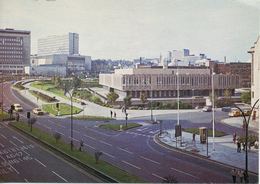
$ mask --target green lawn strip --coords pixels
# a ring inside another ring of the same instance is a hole
[[[68,144],[60,140],[56,143],[56,139],[52,136],[33,127],[31,132],[30,133],[30,128],[27,123],[21,122],[13,122],[14,125],[22,129],[28,133],[33,135],[34,136],[47,143],[59,150],[67,154],[84,163],[94,168],[111,177],[123,183],[146,183],[148,182],[138,177],[116,167],[106,162],[101,160],[102,158],[102,154],[98,163],[97,165],[97,162],[96,164],[95,157],[83,151],[81,153],[75,146],[72,152],[71,149],[70,144]]]
[[[43,98],[40,96],[39,96],[32,91],[34,90],[29,90],[29,91],[33,96],[37,97],[41,100],[46,102],[50,102],[48,100]],[[58,102],[60,100],[54,100],[56,101],[51,101],[54,102]],[[46,96],[47,96],[47,95],[46,94]]]
[[[199,129],[189,129],[187,128],[186,130],[186,128],[182,130],[185,132],[193,133],[194,131],[194,133],[199,135],[200,133],[199,134]],[[215,131],[215,135],[216,137],[220,137],[222,136],[229,135],[227,133],[218,131]],[[212,137],[213,135],[213,131],[210,129],[208,129],[208,136]]]
[[[80,120],[93,121],[111,121],[116,119],[110,117],[96,116],[75,116],[72,118]]]
[[[64,98],[68,100],[71,100],[71,98],[69,97],[64,96],[64,90],[58,89],[59,88],[49,89],[55,87],[54,85],[49,83],[45,83],[41,84],[41,82],[35,82],[30,85],[30,86],[40,89],[45,90],[43,91],[49,92],[57,96]],[[80,101],[73,99],[72,100],[74,102],[80,103]],[[47,90],[48,89],[50,90]]]
[[[46,104],[48,105],[43,105],[42,107],[43,111],[45,111],[49,113],[57,116],[58,114],[58,110],[56,106],[56,104]],[[67,104],[63,103],[59,103],[60,116],[61,115],[70,115],[71,113],[71,106]],[[79,108],[73,106],[73,114],[76,114],[78,113],[83,110]]]
[[[122,125],[122,129],[129,129],[142,126],[142,125],[135,123],[127,123],[127,127],[126,128],[126,123],[121,123],[123,124],[103,124],[99,126],[101,128],[113,130],[120,130],[120,125]]]
[[[10,114],[7,113],[3,111],[3,112],[2,114],[2,110],[0,110],[0,119],[4,120],[2,121],[6,120],[10,120]],[[11,115],[11,119],[14,119],[13,115],[12,117]]]

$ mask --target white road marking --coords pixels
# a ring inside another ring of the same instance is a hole
[[[5,158],[3,158],[0,154],[0,156],[4,161],[8,163],[8,164],[12,169],[16,171],[17,174],[19,174],[19,173],[12,165],[7,162]]]
[[[17,147],[17,145],[11,141],[10,142],[10,143]]]
[[[160,131],[161,130],[156,130],[154,131],[150,131],[149,133],[155,134],[156,133]]]
[[[48,120],[49,122],[54,124],[54,122],[50,120]]]
[[[85,136],[91,139],[95,140],[95,138],[89,136],[84,134],[84,136]]]
[[[68,181],[56,173],[57,172],[52,171],[54,174],[66,182],[68,182]]]
[[[161,165],[161,163],[155,161],[142,156],[140,157],[151,162],[155,163],[159,165]]]
[[[123,160],[122,161],[122,162],[129,165],[138,169],[142,169],[138,167]]]
[[[79,132],[74,130],[72,131],[79,134]]]
[[[118,147],[118,149],[128,153],[133,154],[133,153],[129,151]]]
[[[0,143],[1,146],[4,147],[6,147],[4,145]]]
[[[153,173],[152,174],[152,175],[159,178],[163,180],[167,180],[166,179]]]
[[[35,160],[43,166],[46,167],[46,165],[45,165],[41,162],[35,158]]]
[[[5,138],[6,139],[7,139],[2,133],[1,136]]]
[[[103,141],[99,141],[102,143],[107,145],[112,146],[112,145]]]
[[[17,138],[17,137],[14,136],[12,137],[21,143],[25,143],[24,142]]]
[[[75,140],[77,142],[78,142],[80,141],[74,138],[72,139]]]
[[[103,151],[100,151],[103,153],[108,156],[113,157],[111,158],[115,158],[115,157]]]
[[[25,179],[24,178],[25,182],[30,183]]]
[[[197,179],[199,179],[199,178],[195,176],[185,172],[181,171],[177,169],[171,168],[171,169],[176,171],[187,175],[193,177]]]
[[[23,150],[22,149],[23,152],[29,156],[30,156],[30,154]]]
[[[42,125],[45,127],[51,130],[51,128],[45,125]]]
[[[57,125],[63,128],[67,128],[65,126],[58,124]]]
[[[137,129],[137,131],[143,131],[149,128],[143,128],[141,129]]]
[[[66,135],[61,132],[57,131],[55,132],[59,133],[64,136],[64,135]]]
[[[95,149],[95,148],[89,145],[84,143],[84,145],[89,147],[93,149]]]

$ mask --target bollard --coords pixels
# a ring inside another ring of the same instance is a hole
[[[98,121],[96,121],[96,127],[98,127]]]
[[[122,131],[122,125],[120,125],[120,131]]]

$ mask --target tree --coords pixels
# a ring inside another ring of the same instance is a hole
[[[119,95],[118,94],[114,92],[109,92],[111,93],[106,94],[108,102],[111,102],[113,104],[119,97]]]
[[[57,75],[55,85],[57,85],[59,87],[63,87],[63,83],[59,75],[58,77]]]
[[[77,77],[79,76],[74,76],[72,82],[72,84],[75,89],[81,86],[81,80]]]
[[[247,104],[251,104],[251,91],[247,91],[249,92],[243,92],[241,96],[241,98],[242,102]]]
[[[170,176],[164,177],[163,183],[178,183],[178,182],[177,178],[173,175],[168,175]]]
[[[131,106],[131,95],[129,95],[125,97],[124,100],[125,107]]]
[[[61,134],[57,132],[54,133],[54,138],[56,139],[56,143],[59,142],[57,141],[61,139]]]
[[[99,158],[103,153],[101,151],[97,151],[96,153],[95,151],[95,156],[96,162],[98,165]]]
[[[56,78],[55,74],[52,74],[51,78],[51,82],[54,86],[56,82]]]
[[[230,105],[231,93],[231,91],[227,89],[224,91],[224,95],[225,105],[228,106]]]
[[[146,103],[147,101],[147,97],[146,93],[142,93],[140,96],[140,99],[142,103]]]
[[[31,128],[30,131],[31,133],[32,131],[32,125],[36,123],[37,121],[37,119],[35,118],[31,118],[30,120],[29,118],[29,123]]]
[[[216,106],[218,98],[218,95],[215,91],[214,94],[214,103]],[[212,92],[209,97],[211,102],[212,102]]]

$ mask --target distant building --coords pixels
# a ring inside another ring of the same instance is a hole
[[[0,71],[4,74],[20,74],[24,73],[24,67],[29,65],[30,63],[30,50],[31,38],[30,31],[17,30],[11,29],[0,29]]]
[[[91,69],[91,57],[82,55],[79,54],[79,35],[76,33],[69,33],[65,35],[61,35],[49,36],[46,38],[42,38],[38,40],[38,54],[31,57],[30,67],[26,68],[26,73],[33,75],[45,75],[49,76],[53,74],[62,76],[63,77],[72,74],[79,75],[83,75],[87,74]],[[58,70],[54,68],[60,67]]]
[[[99,60],[92,60],[91,66],[90,75],[97,76],[100,74],[98,73],[106,73],[110,71],[108,63],[107,64],[106,60],[102,60],[98,59]]]
[[[256,42],[255,41],[253,48],[252,46],[250,51],[247,52],[250,53],[252,55],[251,71],[251,105],[252,107],[259,98],[260,94],[260,91],[260,70],[260,38],[259,36]],[[257,103],[255,107],[256,107],[252,115],[258,119],[259,119],[259,108],[260,102]]]
[[[177,98],[178,80],[179,77],[179,87],[180,97],[205,96],[209,96],[211,92],[212,88],[212,75],[211,70],[207,67],[179,67],[173,66],[169,67],[165,66],[145,66],[139,65],[135,68],[123,69],[116,69],[114,74],[99,74],[99,83],[109,90],[110,92],[113,91],[123,96],[130,95],[134,98],[139,98],[142,93],[146,93],[149,98]],[[213,82],[214,84],[214,88],[217,92],[219,96],[223,95],[225,90],[228,89],[234,94],[234,89],[241,87],[240,84],[241,76],[235,75],[215,74]],[[179,75],[176,75],[178,71]]]

